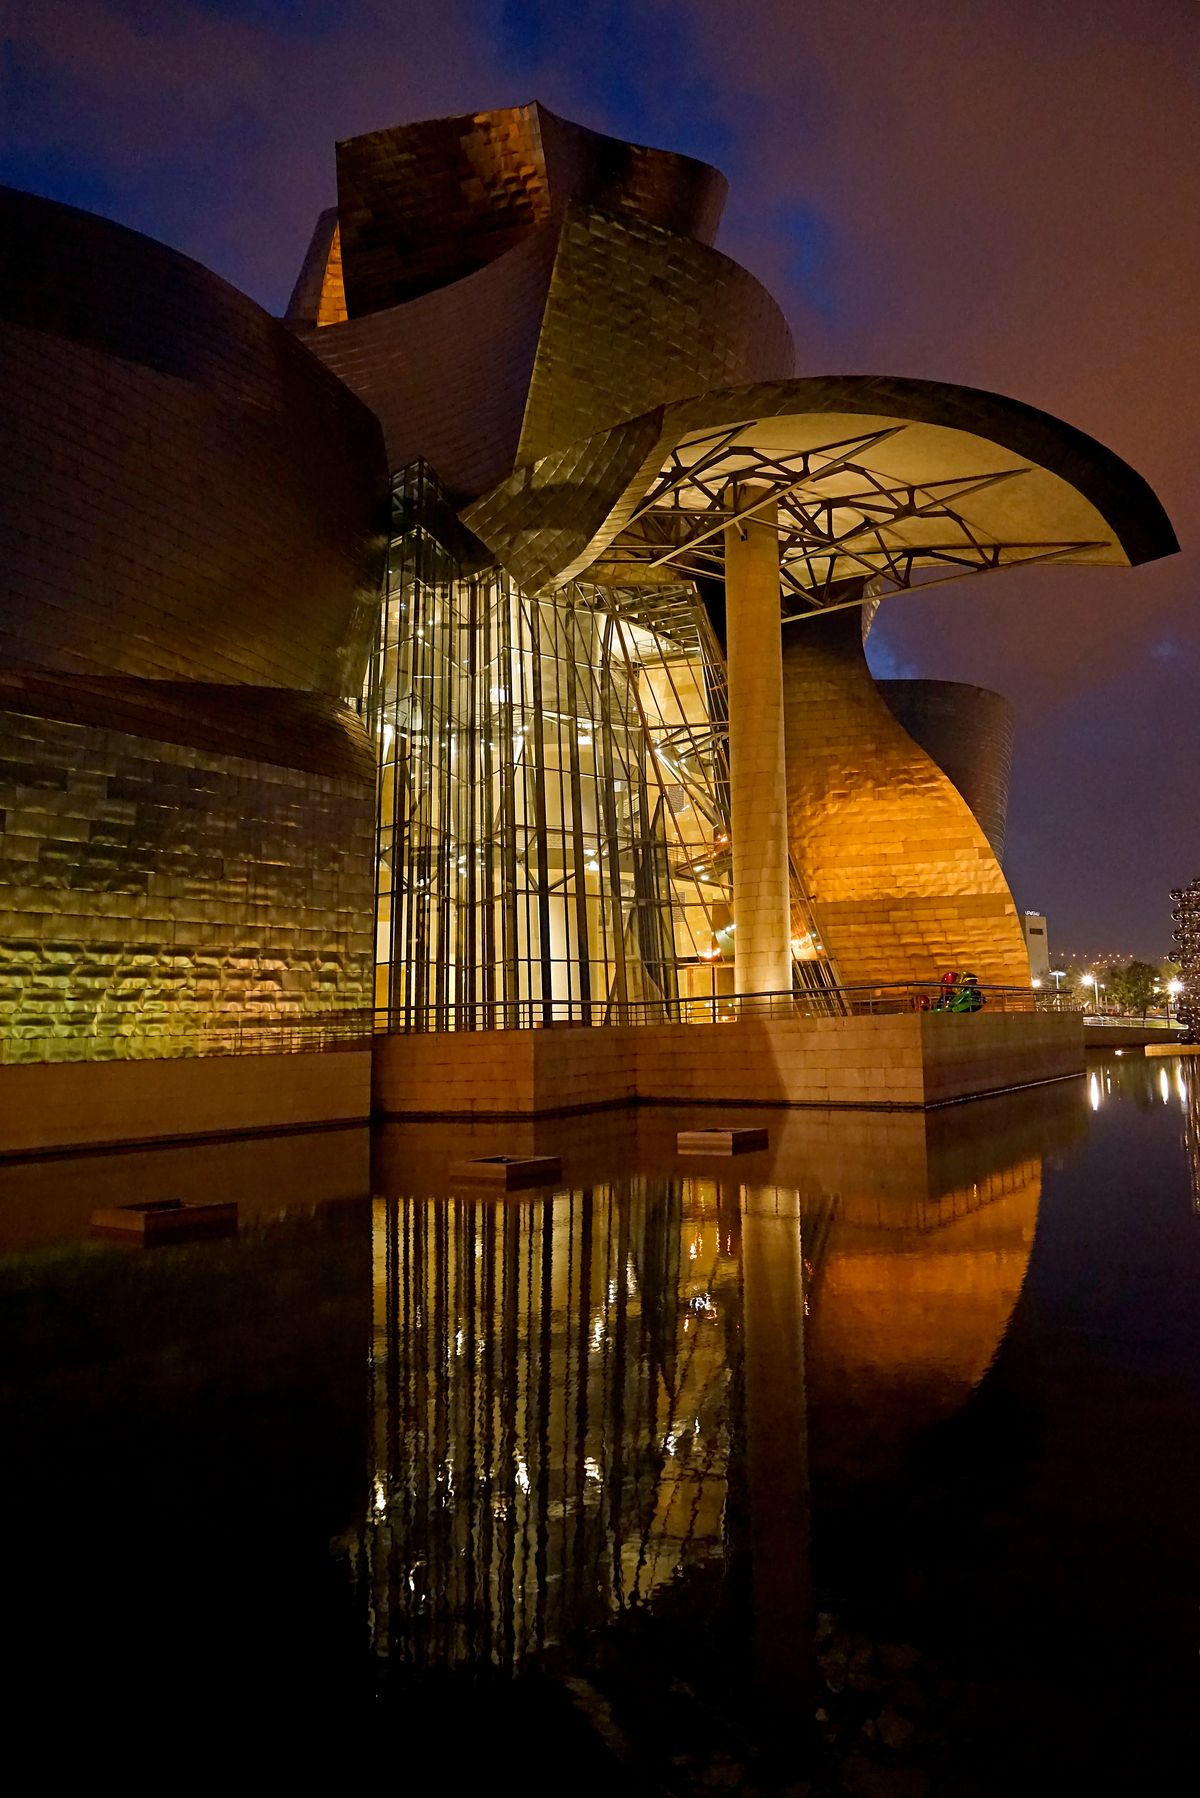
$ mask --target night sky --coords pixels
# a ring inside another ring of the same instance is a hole
[[[800,373],[898,373],[998,389],[1061,416],[1109,445],[1150,479],[1172,518],[1183,553],[1142,570],[1034,569],[964,581],[886,603],[870,642],[875,672],[968,680],[1004,691],[1016,703],[1018,738],[1007,865],[1018,906],[1048,911],[1054,950],[1158,956],[1170,947],[1169,890],[1200,873],[1200,617],[1195,546],[1200,522],[1200,6],[1188,0],[514,0],[3,0],[0,76],[0,180],[104,213],[186,251],[277,312],[285,302],[318,209],[334,200],[334,140],[397,122],[534,100],[598,129],[697,155],[722,167],[733,185],[719,245],[768,283],[794,324]]]

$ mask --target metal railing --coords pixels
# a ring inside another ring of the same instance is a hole
[[[1145,1015],[1139,1010],[1127,1011],[1112,1010],[1096,1011],[1090,1007],[1084,1010],[1084,1023],[1093,1026],[1111,1026],[1127,1028],[1132,1025],[1149,1028],[1175,1030],[1182,1028],[1177,1018],[1164,1016],[1161,1012],[1151,1011]]]
[[[925,1011],[971,1010],[964,986],[950,989],[940,981],[749,994],[708,995],[673,999],[605,1001],[522,999],[444,1003],[436,1007],[398,1006],[375,1012],[375,1029],[394,1034],[583,1026],[719,1023],[783,1018],[910,1014]],[[1078,1011],[1079,1005],[1068,996],[1019,987],[979,986],[974,989],[983,1003],[973,1009],[995,1012]]]

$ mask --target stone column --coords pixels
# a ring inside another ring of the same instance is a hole
[[[739,994],[791,991],[790,912],[779,566],[775,503],[724,531],[729,725],[730,796],[735,930],[735,989]],[[742,486],[733,490],[738,509],[751,505],[766,488]]]

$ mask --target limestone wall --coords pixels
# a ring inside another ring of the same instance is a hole
[[[719,1023],[390,1036],[376,1041],[373,1074],[373,1111],[376,1116],[530,1116],[635,1102],[740,1105],[758,1104],[917,1107],[1067,1076],[1083,1070],[1083,1027],[1077,1015],[1032,1013],[956,1015],[929,1013],[878,1017],[749,1019]]]
[[[370,1050],[87,1063],[38,1064],[0,1067],[0,1155],[34,1154],[47,1151],[164,1141],[184,1137],[298,1129],[321,1124],[365,1122],[369,1114]]]

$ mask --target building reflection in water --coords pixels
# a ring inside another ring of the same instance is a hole
[[[353,1551],[376,1653],[404,1664],[524,1668],[703,1567],[706,1602],[722,1605],[748,1581],[759,1681],[792,1679],[805,1651],[809,1601],[809,1482],[875,1470],[901,1440],[961,1405],[989,1367],[1020,1291],[1033,1245],[1044,1153],[1083,1127],[1079,1090],[987,1102],[945,1116],[772,1113],[769,1154],[681,1179],[672,1134],[690,1119],[646,1113],[609,1131],[617,1166],[656,1170],[604,1179],[604,1130],[545,1125],[513,1147],[561,1150],[592,1182],[549,1196],[498,1199],[436,1190],[450,1154],[496,1152],[489,1131],[413,1125],[387,1132],[375,1174],[374,1236],[373,1432],[366,1519]]]
[[[569,1634],[651,1594],[691,1560],[721,1549],[734,1375],[740,1353],[739,1224],[712,1183],[635,1179],[542,1199],[396,1198],[375,1202],[373,1387],[375,1464],[366,1557],[377,1647],[416,1662],[491,1662],[515,1669]]]

